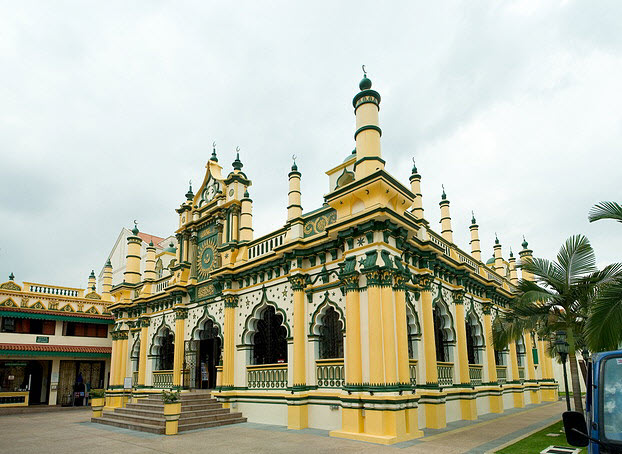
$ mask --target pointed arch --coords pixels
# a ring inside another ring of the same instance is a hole
[[[319,336],[322,324],[323,317],[326,315],[326,311],[330,308],[334,309],[339,314],[339,320],[342,324],[344,334],[345,332],[346,320],[345,315],[337,303],[329,299],[329,294],[326,290],[323,301],[318,306],[311,316],[309,331],[309,336]]]
[[[195,326],[192,330],[190,337],[191,340],[202,340],[202,331],[210,330],[215,329],[213,337],[218,337],[221,342],[221,346],[224,341],[222,326],[217,322],[216,318],[209,313],[207,305],[205,305],[204,312],[197,322]],[[209,326],[211,323],[211,327]]]
[[[418,344],[421,338],[421,330],[418,315],[413,301],[409,292],[406,292],[406,314],[407,324],[408,346],[409,359],[418,359]]]
[[[288,339],[292,337],[291,330],[287,320],[287,316],[284,310],[278,307],[275,302],[268,300],[266,288],[262,286],[262,297],[259,303],[255,305],[246,319],[244,329],[241,336],[241,343],[244,345],[252,345],[252,339],[257,330],[257,324],[260,319],[262,313],[266,308],[271,307],[282,317],[282,323],[286,330]]]
[[[433,301],[433,309],[434,331],[437,357],[437,361],[442,362],[451,362],[452,356],[452,349],[455,344],[456,335],[455,334],[453,318],[448,305],[444,299],[442,293],[442,284],[438,284],[438,296]]]
[[[485,340],[483,326],[473,306],[473,301],[471,301],[471,305],[465,317],[465,325],[467,345],[468,362],[471,364],[483,364],[483,353],[485,346]]]

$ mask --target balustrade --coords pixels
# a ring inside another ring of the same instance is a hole
[[[497,374],[497,380],[499,384],[505,384],[507,381],[507,366],[502,365],[498,365],[496,366]]]
[[[287,363],[252,365],[247,366],[247,385],[249,389],[285,389],[287,385],[288,374]]]
[[[483,369],[483,365],[479,364],[469,364],[469,372],[470,384],[473,386],[478,386],[482,384]]]
[[[339,388],[343,386],[344,382],[344,362],[342,358],[338,358],[336,359],[330,359],[316,360],[316,372],[317,386],[321,388]]]
[[[453,385],[453,372],[454,364],[450,362],[437,362],[438,382],[439,386],[444,387],[448,387]]]
[[[157,371],[153,371],[153,378],[152,383],[154,388],[168,389],[173,387],[173,370],[161,370]]]

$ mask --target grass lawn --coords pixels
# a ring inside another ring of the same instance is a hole
[[[519,441],[496,452],[500,454],[535,454],[539,453],[544,449],[551,445],[569,447],[566,441],[561,421],[535,433],[530,436]],[[561,434],[557,437],[546,436],[550,433],[558,433]],[[582,448],[581,453],[587,453],[586,448]]]

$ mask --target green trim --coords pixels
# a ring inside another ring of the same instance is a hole
[[[362,132],[366,130],[373,130],[377,131],[382,137],[382,132],[381,128],[375,125],[365,125],[356,130],[356,131],[354,135],[354,139],[356,140],[357,135]]]
[[[67,352],[45,351],[12,350],[0,350],[0,355],[15,356],[28,356],[32,357],[41,356],[56,356],[77,357],[100,358],[110,358],[112,354],[108,353],[82,352]]]
[[[10,311],[0,310],[0,316],[4,317],[23,318],[33,319],[50,320],[70,321],[79,322],[83,322],[101,324],[114,324],[114,319],[105,319],[74,316],[70,316],[50,314],[25,312]]]

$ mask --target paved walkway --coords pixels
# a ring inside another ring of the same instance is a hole
[[[360,452],[379,453],[439,453],[447,454],[491,452],[510,441],[542,428],[559,420],[564,407],[562,402],[527,407],[521,410],[511,410],[501,415],[486,415],[474,422],[456,422],[441,430],[426,430],[423,438],[390,446],[384,446],[329,437],[327,431],[314,429],[296,431],[277,426],[248,423],[187,432],[179,436],[167,436],[143,433],[91,423],[90,419],[91,411],[86,409],[67,412],[50,412],[0,416],[0,453],[71,453],[108,454],[120,452],[124,454],[141,453],[310,453],[356,453]]]

